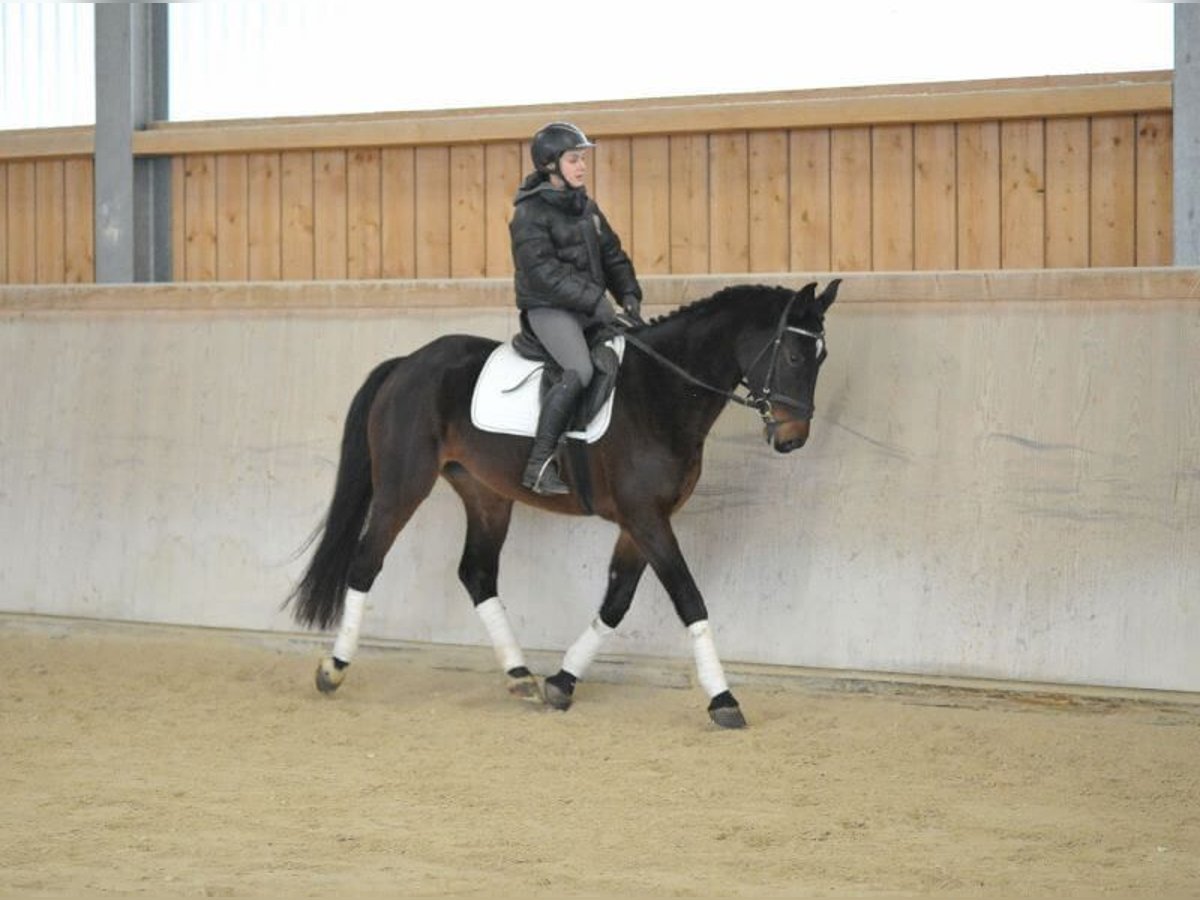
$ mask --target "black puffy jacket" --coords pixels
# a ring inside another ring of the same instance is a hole
[[[607,289],[621,302],[630,294],[641,301],[641,292],[632,263],[598,207],[583,190],[558,189],[536,175],[528,178],[516,196],[510,230],[515,272],[514,277],[517,306],[523,310],[548,307],[562,308],[591,315]]]

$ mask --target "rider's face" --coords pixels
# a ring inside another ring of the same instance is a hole
[[[571,150],[562,154],[559,160],[559,172],[564,182],[572,188],[579,188],[584,185],[587,172],[587,161],[586,150]]]

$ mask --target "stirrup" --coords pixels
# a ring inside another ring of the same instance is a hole
[[[554,455],[550,455],[543,463],[535,477],[531,478],[528,468],[521,484],[537,494],[544,496],[564,495],[570,493],[570,489],[561,479],[558,473]]]

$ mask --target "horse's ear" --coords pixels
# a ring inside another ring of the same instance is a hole
[[[832,304],[836,298],[841,281],[841,279],[833,279],[825,288],[817,299],[817,304],[822,315]]]
[[[817,282],[810,282],[804,286],[801,290],[797,292],[796,296],[799,301],[801,306],[806,306],[814,300],[817,286]]]

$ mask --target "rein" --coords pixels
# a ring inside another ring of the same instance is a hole
[[[630,344],[690,384],[726,398],[740,406],[755,410],[767,430],[766,436],[769,443],[779,425],[772,399],[799,408],[800,403],[785,394],[774,394],[772,386],[775,381],[775,368],[779,361],[779,354],[786,332],[791,331],[795,334],[810,337],[817,342],[817,354],[820,355],[824,346],[824,331],[809,331],[787,323],[787,314],[791,312],[798,295],[793,295],[784,308],[775,329],[775,336],[762,347],[746,367],[746,374],[756,366],[764,353],[770,348],[770,360],[767,366],[767,376],[763,378],[762,389],[756,391],[744,373],[737,383],[747,390],[745,396],[738,394],[737,390],[727,390],[705,382],[672,360],[668,359],[647,343],[631,335],[628,329],[616,329]]]
[[[626,341],[690,384],[721,396],[741,406],[755,410],[769,430],[773,431],[778,423],[774,416],[772,397],[783,404],[799,407],[799,401],[782,394],[774,394],[772,387],[783,338],[787,331],[813,338],[821,349],[824,342],[824,332],[814,332],[787,325],[787,317],[797,297],[793,296],[787,303],[779,320],[774,337],[767,342],[746,368],[747,373],[754,368],[769,348],[771,355],[762,389],[756,392],[744,373],[738,383],[746,389],[746,395],[711,385],[695,376],[625,329],[619,329]]]
[[[722,396],[740,405],[762,411],[758,399],[751,395],[744,397],[734,392],[711,385],[693,375],[649,345],[625,331],[622,332],[626,341],[684,380],[692,385]]]

